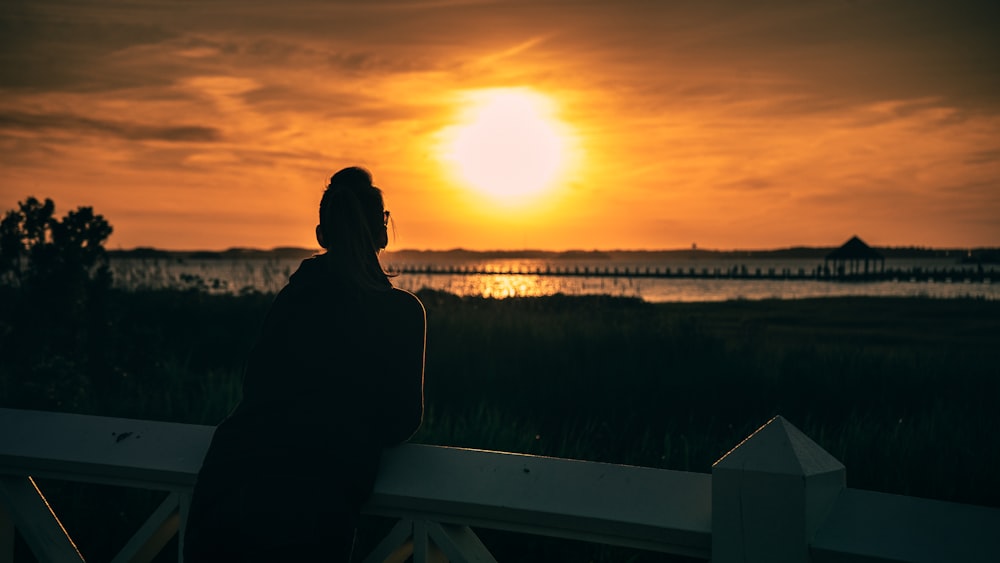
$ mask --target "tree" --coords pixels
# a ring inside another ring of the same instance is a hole
[[[3,364],[0,368],[0,391],[7,395],[3,400],[20,399],[21,404],[42,408],[72,408],[87,395],[102,396],[114,378],[109,361],[111,350],[107,296],[112,281],[104,244],[112,231],[110,224],[90,207],[80,207],[60,219],[55,216],[55,206],[51,199],[39,200],[30,196],[15,209],[7,211],[0,222],[0,349],[4,350]]]
[[[92,207],[80,207],[70,212],[61,220],[55,217],[55,206],[51,198],[41,202],[30,196],[25,202],[19,202],[17,209],[7,211],[0,224],[0,282],[21,287],[39,285],[48,290],[57,285],[64,289],[69,286],[86,284],[111,285],[104,244],[113,230],[103,216],[94,214]]]

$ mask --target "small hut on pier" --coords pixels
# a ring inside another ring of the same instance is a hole
[[[840,247],[826,255],[824,264],[827,271],[831,271],[828,263],[833,262],[833,272],[837,275],[884,272],[884,264],[885,260],[882,254],[873,249],[858,237],[854,236]]]

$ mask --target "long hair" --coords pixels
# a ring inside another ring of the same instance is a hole
[[[371,290],[384,290],[391,287],[388,274],[383,270],[378,259],[379,253],[387,244],[386,218],[382,191],[373,185],[371,173],[361,167],[349,167],[341,170],[332,176],[321,198],[319,213],[319,226],[323,239],[323,245],[332,261],[331,266],[337,268],[360,288]]]

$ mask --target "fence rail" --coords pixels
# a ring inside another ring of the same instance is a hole
[[[400,519],[364,561],[374,563],[412,555],[414,563],[424,563],[435,553],[453,561],[494,561],[492,556],[471,528],[488,528],[611,544],[727,562],[887,561],[900,562],[995,561],[1000,549],[1000,509],[937,501],[845,488],[845,467],[781,417],[776,417],[719,460],[708,474],[406,443],[387,451],[366,513]],[[37,485],[36,479],[79,481],[167,491],[166,498],[114,558],[114,563],[150,561],[177,534],[181,545],[191,491],[214,428],[207,426],[0,408],[0,561],[12,560],[15,529],[40,561],[55,562],[84,560]]]

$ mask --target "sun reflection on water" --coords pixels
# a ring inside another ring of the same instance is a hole
[[[595,294],[630,297],[639,297],[642,285],[637,280],[623,278],[579,277],[561,277],[530,274],[510,274],[478,274],[439,276],[416,274],[408,274],[394,278],[394,285],[413,292],[426,287],[458,295],[502,299],[518,297],[535,297],[562,294],[572,295]]]

